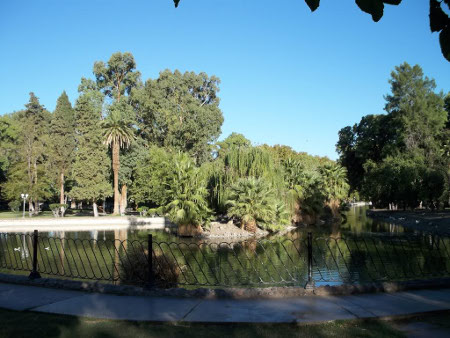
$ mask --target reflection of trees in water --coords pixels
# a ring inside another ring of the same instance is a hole
[[[162,232],[154,236],[153,250],[165,255],[177,264],[173,267],[179,275],[180,284],[221,285],[258,285],[263,282],[269,285],[287,284],[302,285],[306,280],[307,275],[306,256],[306,231],[298,230],[287,233],[282,236],[274,236],[267,240],[255,239],[231,243],[207,243],[198,239],[179,239]],[[345,233],[339,225],[330,225],[323,231],[316,231],[313,235],[313,267],[315,280],[335,280],[339,282],[364,282],[374,280],[397,280],[450,274],[450,239],[430,235],[404,237],[395,235],[396,228],[388,229],[393,236],[386,232],[382,235],[354,236]],[[128,258],[126,253],[135,246],[146,249],[148,231],[130,231],[118,229],[110,232],[81,232],[77,233],[63,232],[55,232],[53,238],[41,237],[39,248],[39,272],[69,277],[120,280],[120,267]],[[32,235],[7,235],[3,234],[0,238],[0,266],[4,268],[8,265],[26,269],[31,268]],[[339,239],[342,235],[347,240]]]

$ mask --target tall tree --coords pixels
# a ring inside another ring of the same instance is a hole
[[[29,207],[30,213],[39,211],[39,200],[50,196],[50,188],[47,179],[46,171],[43,167],[45,160],[46,150],[48,143],[48,132],[51,114],[39,103],[39,99],[31,92],[29,102],[25,105],[26,109],[17,113],[16,117],[20,126],[19,139],[17,145],[18,159],[11,170],[15,174],[10,176],[4,187],[8,199],[17,199],[21,193],[28,193],[29,197]]]
[[[75,152],[75,114],[65,90],[58,99],[56,107],[51,120],[50,144],[51,150],[51,160],[52,166],[56,171],[59,188],[60,204],[65,204],[65,180],[70,171],[74,158]],[[64,208],[62,207],[61,214],[64,215]]]
[[[5,197],[2,191],[2,184],[6,181],[9,176],[11,166],[19,160],[17,149],[17,145],[19,138],[20,128],[20,124],[10,115],[4,115],[0,117],[0,202]],[[19,196],[16,196],[16,200],[19,200]]]
[[[95,62],[93,71],[96,78],[98,88],[103,91],[105,95],[118,101],[120,101],[123,95],[127,94],[129,95],[134,87],[140,83],[140,72],[136,71],[136,64],[133,55],[128,52],[123,53],[119,52],[115,52],[110,58],[106,65],[103,61]]]
[[[399,126],[400,135],[400,139],[407,152],[426,157],[428,163],[433,164],[438,156],[440,147],[438,139],[439,135],[443,131],[447,118],[447,113],[444,108],[444,98],[442,92],[437,94],[434,92],[436,87],[434,80],[424,76],[422,69],[419,65],[411,66],[405,62],[399,66],[398,65],[392,73],[389,82],[391,85],[391,94],[386,96],[386,105],[385,110],[392,116],[395,123]]]
[[[119,191],[120,148],[128,148],[135,138],[131,120],[123,112],[130,107],[122,102],[115,102],[110,108],[110,112],[107,118],[102,121],[104,144],[112,148],[112,166],[114,178],[114,214],[123,214],[125,210],[126,201],[123,201],[123,198],[126,198],[126,185],[123,185],[123,190],[121,195]],[[120,196],[122,196],[122,200],[120,202]]]
[[[127,110],[128,100],[123,100],[124,95],[130,95],[132,89],[140,84],[140,73],[136,70],[136,64],[133,55],[128,52],[122,53],[117,51],[110,58],[106,65],[103,61],[95,62],[93,71],[96,78],[98,89],[102,90],[105,95],[114,100],[117,105],[121,105],[121,108]],[[122,143],[128,139],[123,133],[129,121],[120,122],[119,119],[124,116],[117,114],[114,116],[110,116],[109,126],[105,133],[112,132],[111,128],[114,123],[116,130],[115,135],[107,144],[111,146],[112,150],[112,157],[114,177],[114,214],[120,214],[120,209],[121,199],[121,195],[119,191],[119,179],[118,179],[120,163],[120,149],[122,146],[129,146],[128,142]],[[127,190],[126,184],[122,190]],[[129,136],[132,134],[127,132]],[[107,134],[107,140],[109,139]]]
[[[218,93],[220,80],[214,76],[209,77],[206,73],[197,74],[193,72],[187,72],[183,74],[177,70],[173,72],[166,70],[161,72],[158,79],[145,81],[145,87],[138,91],[134,98],[138,111],[138,119],[140,131],[144,138],[160,146],[176,148],[191,155],[200,163],[210,159],[213,145],[219,136],[224,117],[219,107]]]
[[[76,131],[77,151],[73,168],[73,172],[75,184],[69,195],[78,200],[87,200],[93,203],[94,216],[98,217],[97,201],[101,199],[111,196],[111,187],[108,180],[110,167],[108,161],[107,147],[103,143],[103,137],[101,125],[101,116],[100,112],[95,110],[96,102],[87,92],[78,98],[75,108],[76,118]]]

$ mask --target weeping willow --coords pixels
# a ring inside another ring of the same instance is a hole
[[[284,199],[285,193],[284,172],[280,160],[269,151],[260,147],[250,147],[248,148],[238,148],[230,149],[223,158],[219,158],[211,164],[205,167],[205,171],[208,171],[209,181],[210,198],[212,205],[216,206],[219,210],[224,210],[224,204],[228,197],[230,187],[241,178],[249,177],[262,178],[276,191],[277,197]]]

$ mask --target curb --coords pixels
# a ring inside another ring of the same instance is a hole
[[[162,289],[157,288],[149,289],[134,286],[120,285],[115,285],[101,282],[81,281],[52,278],[43,278],[31,280],[26,276],[6,274],[0,273],[0,283],[6,283],[78,291],[107,294],[134,296],[171,297],[186,298],[213,299],[274,299],[300,297],[316,295],[319,296],[338,296],[368,293],[377,293],[381,292],[392,293],[401,291],[427,289],[437,289],[450,288],[450,278],[440,278],[429,280],[417,280],[394,282],[372,283],[358,285],[320,286],[314,289],[308,289],[298,286],[255,288],[208,288],[186,289],[182,288]]]

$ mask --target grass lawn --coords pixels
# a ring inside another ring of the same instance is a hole
[[[420,321],[432,324],[450,330],[450,326],[448,322],[449,312],[412,317],[405,319],[386,321],[374,319],[367,320],[336,321],[323,324],[310,324],[306,325],[288,324],[244,324],[214,325],[176,323],[170,324],[158,324],[143,322],[117,321],[113,320],[89,319],[69,316],[46,314],[31,312],[19,312],[0,309],[0,337],[141,337],[227,337],[231,336],[240,337],[335,337],[343,338],[348,337],[405,337],[404,333],[398,331],[395,327],[402,324]]]

